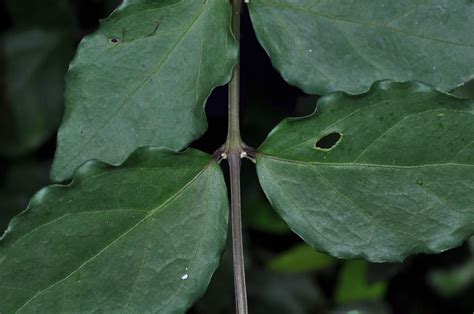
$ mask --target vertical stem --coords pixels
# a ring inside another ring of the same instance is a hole
[[[247,314],[248,312],[246,289],[243,245],[242,234],[241,211],[240,171],[241,165],[241,154],[244,148],[240,134],[239,116],[240,98],[240,62],[239,60],[233,70],[231,82],[229,84],[229,116],[227,140],[225,146],[225,152],[227,155],[230,171],[231,211],[232,238],[234,269],[234,280],[236,307],[236,314]],[[232,29],[240,47],[240,28],[241,0],[231,0],[232,6]]]
[[[240,132],[239,118],[240,96],[240,65],[238,62],[233,69],[232,79],[229,85],[228,113],[228,128],[227,139],[226,144],[228,149],[240,149],[242,146],[242,142]]]
[[[240,148],[241,144],[240,128],[239,123],[240,87],[240,52],[239,55],[239,59],[233,70],[231,82],[229,84],[229,100],[228,104],[229,118],[228,124],[227,145],[227,149],[234,148],[232,149]],[[232,30],[240,48],[240,30],[241,0],[232,0]]]
[[[231,210],[232,232],[233,255],[234,265],[234,280],[236,309],[236,313],[241,314],[247,314],[248,312],[246,289],[244,257],[242,235],[241,212],[241,202],[240,179],[240,170],[241,160],[239,154],[235,154],[231,153],[228,158],[230,171],[231,191]]]

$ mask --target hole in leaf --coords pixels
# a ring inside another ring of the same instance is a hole
[[[111,37],[110,42],[114,44],[117,44],[121,41],[117,38],[112,38]]]
[[[333,132],[324,136],[316,142],[315,149],[329,150],[336,146],[339,142],[343,135],[337,132]]]

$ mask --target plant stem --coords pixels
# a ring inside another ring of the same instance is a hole
[[[226,150],[230,152],[231,150],[239,151],[239,155],[244,149],[242,140],[241,140],[239,120],[240,88],[240,65],[236,64],[233,70],[232,79],[229,85],[228,113],[228,129],[226,145]]]
[[[242,142],[240,134],[239,116],[240,102],[240,61],[239,59],[233,70],[232,74],[232,78],[229,84],[229,96],[228,109],[229,113],[228,129],[226,145],[226,150],[231,150],[235,149],[240,150],[242,147]],[[240,27],[241,5],[241,0],[232,0],[232,10],[233,14],[232,23],[232,30],[240,48]]]
[[[236,313],[241,314],[247,314],[248,312],[246,289],[245,272],[241,216],[241,200],[240,181],[241,155],[245,150],[246,145],[241,140],[239,120],[240,94],[240,62],[239,60],[233,70],[231,83],[229,83],[228,122],[228,132],[224,152],[228,159],[230,175],[231,207],[232,240],[233,250],[234,280],[236,307]],[[231,0],[232,6],[232,30],[240,46],[240,30],[241,0]]]
[[[241,314],[248,314],[246,289],[244,257],[242,235],[241,212],[241,202],[240,179],[240,170],[241,160],[239,155],[231,153],[228,158],[230,171],[231,191],[231,211],[232,233],[233,254],[234,272],[235,302],[236,300],[236,313]]]

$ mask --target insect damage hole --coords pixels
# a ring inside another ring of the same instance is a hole
[[[316,143],[315,146],[316,149],[325,150],[329,150],[335,147],[340,141],[342,137],[342,134],[337,132],[333,132],[333,133],[328,134],[319,139]]]
[[[108,40],[113,44],[118,44],[120,43],[120,39],[119,39],[115,37],[111,38]]]

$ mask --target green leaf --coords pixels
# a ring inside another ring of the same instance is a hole
[[[418,80],[433,84],[441,90],[449,91],[472,78],[474,74],[474,32],[464,30],[474,29],[474,3],[464,0],[406,0],[398,1],[388,0],[374,1],[370,0],[356,1],[335,0],[331,1],[316,0],[251,0],[249,5],[252,21],[259,40],[271,58],[274,65],[288,82],[311,94],[324,94],[328,92],[341,90],[351,93],[365,92],[374,81],[382,79],[391,79],[399,81]]]
[[[292,229],[317,250],[342,258],[364,258],[374,261],[400,261],[410,253],[436,253],[455,247],[474,232],[474,101],[462,99],[438,92],[423,83],[396,83],[384,81],[374,85],[368,93],[354,96],[336,92],[321,98],[313,115],[305,118],[285,120],[273,130],[261,147],[257,159],[257,169],[260,182],[271,203]]]
[[[67,32],[56,30],[46,30],[35,28],[14,32],[6,33],[1,40],[0,50],[5,59],[4,77],[5,89],[5,98],[0,107],[0,155],[11,157],[25,154],[38,148],[47,140],[52,137],[60,123],[63,107],[64,77],[73,49],[73,44]]]
[[[468,288],[474,284],[474,237],[471,237],[468,241],[470,252],[470,257],[462,263],[452,267],[444,268],[436,268],[427,274],[427,283],[440,295],[445,298],[453,298],[458,296],[463,292],[465,292]]]
[[[366,280],[366,276],[368,269],[368,263],[361,260],[356,260],[354,261],[349,261],[345,263],[338,278],[336,294],[336,302],[340,304],[367,301],[382,300],[388,287],[385,281],[369,284]]]
[[[175,150],[180,150],[202,135],[207,127],[204,106],[206,99],[214,87],[224,84],[230,79],[231,70],[236,61],[237,45],[230,31],[231,9],[228,1],[214,0],[176,0],[156,1],[137,0],[125,2],[103,23],[97,32],[82,41],[67,76],[66,109],[64,120],[58,135],[58,146],[51,176],[56,182],[69,178],[75,168],[87,160],[98,159],[113,164],[118,164],[137,148],[150,145],[162,146]]]
[[[437,293],[445,298],[452,298],[457,296],[465,290],[474,283],[474,260],[470,258],[470,260],[458,266],[447,269],[436,269],[428,273],[427,280],[429,284]]]
[[[95,161],[88,162],[76,171],[72,184],[68,186],[53,186],[43,189],[34,196],[27,211],[14,219],[0,243],[0,313],[40,313],[91,312],[182,313],[203,294],[219,262],[226,240],[228,209],[226,189],[220,168],[209,155],[194,150],[178,153],[153,148],[139,149],[120,167],[111,167]]]
[[[278,272],[296,272],[294,273],[315,271],[323,269],[333,265],[336,261],[334,258],[316,251],[311,247],[305,244],[300,244],[284,252],[270,261],[268,265],[271,270]]]

